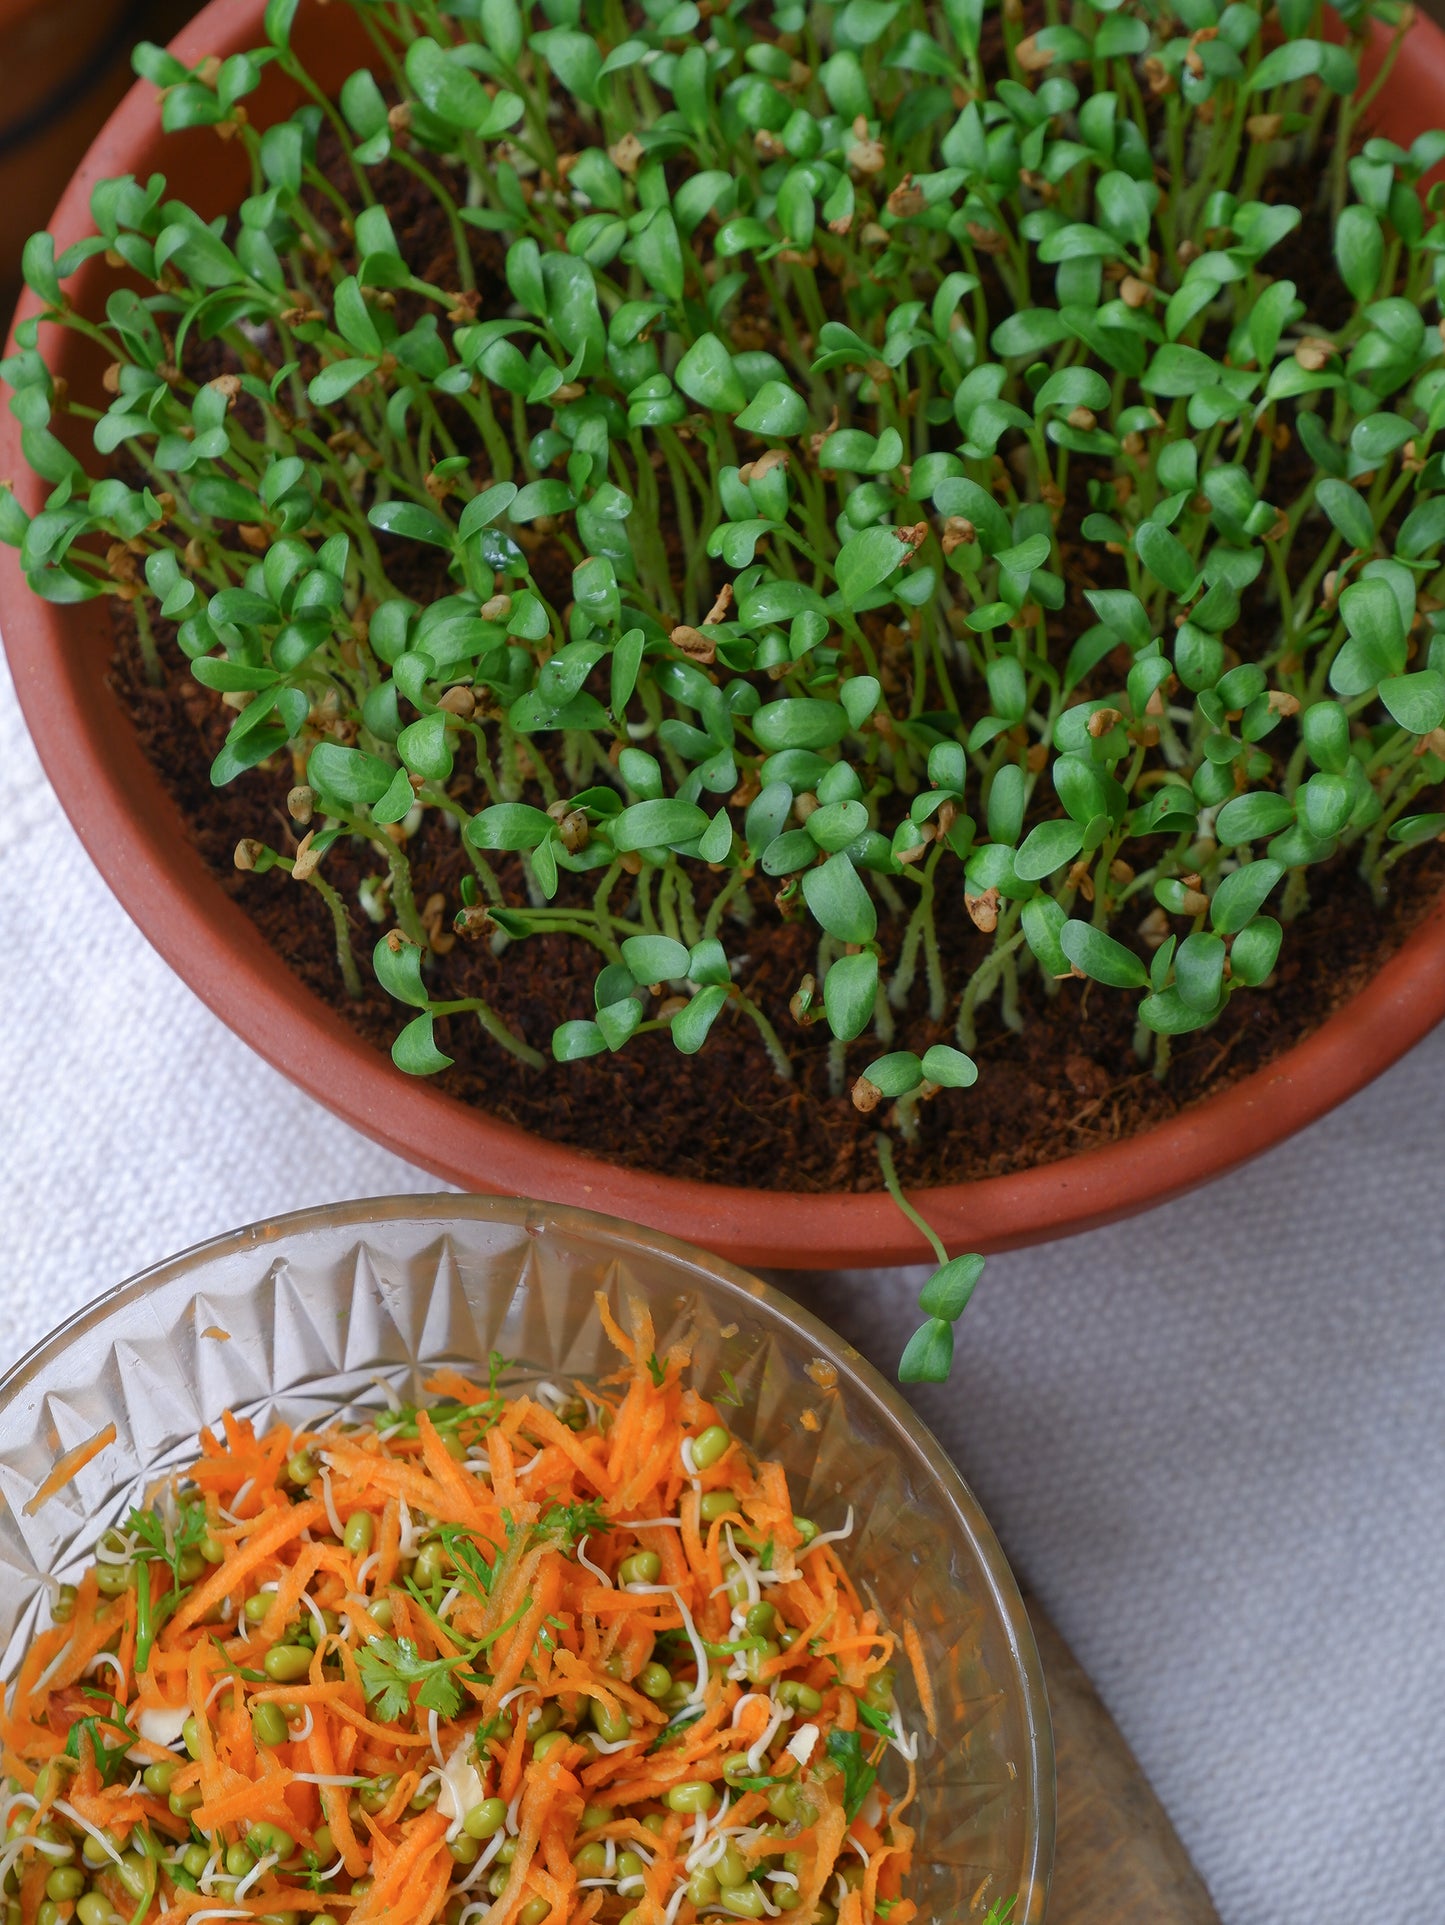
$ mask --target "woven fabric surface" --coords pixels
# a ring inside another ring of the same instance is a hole
[[[1438,1793],[1445,1710],[1445,1456],[1440,1135],[1445,1116],[1445,1035],[1438,1033],[1352,1103],[1243,1171],[1143,1219],[992,1261],[963,1323],[955,1381],[916,1400],[983,1499],[1013,1560],[1089,1669],[1209,1882],[1226,1925],[1357,1925],[1361,1919],[1445,1917],[1445,1809]],[[0,1205],[9,1255],[0,1275],[0,1371],[92,1297],[150,1262],[239,1224],[339,1198],[441,1187],[320,1109],[235,1039],[149,949],[90,866],[44,779],[0,667],[0,891],[7,937],[0,951]],[[889,1371],[910,1328],[921,1270],[779,1278]]]

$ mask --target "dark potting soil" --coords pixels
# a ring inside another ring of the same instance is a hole
[[[992,1004],[981,1013],[976,1054],[982,1074],[972,1091],[944,1091],[923,1109],[918,1144],[896,1146],[903,1180],[918,1187],[1016,1171],[1134,1135],[1263,1065],[1308,1034],[1367,981],[1428,911],[1445,879],[1445,847],[1433,843],[1393,871],[1391,895],[1379,909],[1348,861],[1310,871],[1312,906],[1288,927],[1274,986],[1235,994],[1214,1028],[1177,1039],[1164,1083],[1133,1053],[1133,999],[1078,980],[1046,986],[1034,971],[1020,981],[1021,1034],[1005,1028]],[[881,1187],[873,1141],[877,1123],[830,1090],[826,1028],[801,1029],[786,1015],[788,999],[814,961],[816,942],[806,922],[780,922],[768,888],[758,888],[752,928],[731,931],[727,946],[748,956],[739,983],[774,1019],[794,1067],[791,1083],[776,1075],[752,1023],[725,1012],[698,1056],[683,1057],[661,1033],[637,1037],[616,1055],[535,1072],[499,1049],[469,1016],[439,1020],[438,1039],[456,1062],[438,1081],[448,1093],[540,1135],[628,1165],[760,1189],[831,1190]],[[290,855],[298,840],[285,803],[294,776],[288,756],[215,791],[207,775],[231,714],[193,680],[178,649],[164,641],[165,686],[147,685],[132,623],[118,622],[114,686],[190,837],[219,881],[313,992],[338,1009],[375,1048],[386,1051],[406,1014],[371,979],[366,959],[379,931],[353,906],[351,931],[366,988],[359,1003],[349,1000],[339,977],[331,915],[317,892],[279,872],[241,875],[232,864],[237,839],[252,834]],[[591,1013],[597,951],[577,938],[514,942],[498,958],[485,938],[459,941],[428,970],[436,999],[484,996],[543,1054],[557,1022]],[[457,835],[434,810],[407,845],[419,903],[442,894],[448,927],[468,864]],[[964,913],[961,865],[940,892],[937,920],[949,979],[964,983],[990,947]],[[370,846],[339,842],[326,857],[325,875],[352,906],[358,882],[381,866]],[[952,1040],[951,1022],[930,1024],[921,990],[900,1016],[898,1047]],[[847,1047],[850,1082],[880,1048],[867,1036]],[[878,933],[886,958],[895,958],[902,930],[884,915]],[[520,874],[502,870],[510,901],[523,901]]]
[[[1133,999],[1077,979],[1047,984],[1034,969],[1019,980],[1020,1032],[1005,1027],[995,1002],[980,1011],[976,1055],[982,1074],[970,1092],[944,1091],[922,1109],[917,1142],[895,1144],[903,1180],[917,1187],[1014,1172],[1132,1136],[1261,1067],[1310,1033],[1366,983],[1429,909],[1445,879],[1445,848],[1432,843],[1392,870],[1390,896],[1377,907],[1347,856],[1309,872],[1311,906],[1290,925],[1271,988],[1237,993],[1214,1028],[1177,1039],[1164,1082],[1134,1052]],[[636,1167],[746,1187],[820,1192],[882,1187],[873,1139],[887,1112],[860,1117],[846,1089],[882,1046],[869,1035],[848,1046],[841,1094],[825,1025],[803,1028],[788,1016],[789,999],[816,960],[816,933],[806,920],[782,920],[762,877],[751,884],[752,923],[723,930],[729,953],[744,957],[738,983],[774,1022],[793,1067],[790,1082],[776,1074],[754,1025],[734,1008],[720,1017],[700,1055],[685,1057],[660,1033],[636,1038],[617,1055],[535,1071],[500,1049],[469,1015],[438,1020],[438,1040],[456,1063],[437,1080],[447,1093],[542,1136]],[[114,688],[207,866],[311,991],[338,1009],[371,1045],[385,1052],[407,1014],[375,984],[367,957],[380,931],[358,909],[357,885],[383,868],[372,846],[341,841],[328,852],[323,873],[347,904],[365,991],[353,1002],[340,979],[331,913],[317,891],[280,872],[241,875],[232,862],[238,839],[252,835],[291,855],[301,831],[288,817],[287,792],[302,775],[287,753],[216,791],[208,775],[233,713],[197,684],[164,624],[158,634],[165,683],[148,683],[129,611],[117,603]],[[431,809],[407,845],[418,905],[433,904],[442,947],[427,970],[436,1001],[482,996],[543,1056],[558,1022],[591,1014],[599,954],[579,938],[526,939],[494,955],[487,937],[446,941],[469,866],[454,825]],[[449,230],[414,176],[392,163],[375,182],[409,261],[439,286],[455,282]],[[961,988],[992,947],[964,911],[962,864],[941,869],[936,915],[946,981]],[[1098,546],[1078,540],[1078,506],[1070,502],[1057,529],[1071,591],[1052,643],[1062,649],[1092,619],[1081,590],[1105,585]],[[1329,323],[1344,290],[1314,286],[1331,251],[1309,219],[1277,253],[1275,269],[1311,286],[1312,316]],[[398,543],[387,559],[395,588],[424,601],[446,591],[431,550]],[[908,1007],[898,1013],[895,1049],[952,1040],[956,994],[941,1025],[929,1020],[922,968]],[[471,230],[481,318],[508,310],[497,236]],[[570,566],[557,544],[526,538],[537,583],[560,607],[570,599]],[[772,316],[744,295],[738,345],[774,346]],[[880,637],[886,687],[907,708],[908,653]],[[1308,463],[1297,441],[1277,461],[1272,481],[1289,498]],[[879,939],[886,967],[897,958],[903,926],[880,905]],[[1264,191],[1309,204],[1318,182],[1280,175]],[[511,902],[527,900],[515,858],[493,859]],[[449,793],[470,812],[486,804],[480,785],[470,794],[459,764]],[[1125,941],[1152,905],[1141,895],[1115,923]],[[589,878],[562,875],[558,905],[590,895]],[[1116,665],[1098,669],[1099,693],[1119,685]],[[717,883],[701,873],[693,880],[702,905]],[[662,529],[671,549],[681,548],[676,528]]]

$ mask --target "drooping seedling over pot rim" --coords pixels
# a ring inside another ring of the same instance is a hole
[[[104,413],[56,390],[27,321],[5,370],[29,461],[54,491],[34,519],[0,491],[0,528],[43,597],[123,601],[156,672],[171,625],[197,679],[237,713],[212,781],[289,756],[296,842],[238,817],[238,867],[286,869],[330,906],[343,977],[361,983],[352,926],[379,925],[371,968],[411,1016],[393,1053],[415,1075],[445,1068],[436,1020],[471,1019],[536,1072],[543,1055],[482,1000],[436,1000],[430,960],[454,935],[502,946],[566,934],[597,951],[596,1003],[556,1027],[551,1074],[659,1028],[692,1053],[720,1019],[754,1026],[760,1074],[790,1075],[785,1024],[825,1024],[837,1094],[908,1139],[936,1088],[970,1086],[979,1010],[1017,1026],[1019,976],[1083,977],[1136,1003],[1138,1050],[1166,1074],[1170,1041],[1266,986],[1315,868],[1347,852],[1373,886],[1445,821],[1415,802],[1445,776],[1445,635],[1437,551],[1445,532],[1439,190],[1420,191],[1445,133],[1402,146],[1370,134],[1370,109],[1410,17],[1388,4],[1335,16],[1312,4],[1077,7],[1069,23],[970,3],[702,11],[697,5],[362,4],[376,56],[330,100],[290,50],[295,0],[271,0],[264,48],[190,69],[153,46],[137,52],[168,127],[210,126],[249,154],[253,190],[232,219],[206,224],[160,176],[98,186],[94,236],[61,255],[39,234],[24,263],[46,315],[97,340],[111,360]],[[760,919],[806,918],[817,959],[779,1009],[735,981]],[[414,892],[406,842],[428,810],[454,821],[471,870],[445,915]],[[931,1280],[905,1375],[941,1376],[979,1261],[962,1257]],[[399,174],[441,208],[454,245],[445,272],[408,258],[376,185]],[[66,279],[96,251],[130,271],[100,317],[68,306]],[[291,119],[258,132],[244,102],[276,61],[308,95]],[[343,837],[373,844],[377,869],[351,903],[326,878],[326,853]],[[951,980],[939,932],[966,916],[993,944],[967,980]],[[1385,65],[1361,93],[1356,58],[1374,18],[1395,28]],[[57,410],[93,425],[94,457],[82,464],[49,425]]]

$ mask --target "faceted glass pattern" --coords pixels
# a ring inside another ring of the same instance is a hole
[[[1043,1914],[1053,1836],[1053,1764],[1047,1706],[1036,1650],[1014,1581],[977,1503],[923,1425],[862,1357],[789,1299],[743,1272],[663,1236],[573,1210],[491,1198],[374,1200],[301,1213],[227,1236],[141,1274],[71,1320],[0,1382],[0,1674],[12,1676],[28,1637],[49,1621],[50,1582],[75,1576],[101,1530],[194,1453],[197,1431],[229,1408],[263,1424],[381,1406],[386,1385],[416,1400],[431,1366],[478,1367],[494,1348],[516,1363],[503,1382],[594,1376],[617,1367],[595,1311],[594,1291],[604,1288],[623,1323],[629,1297],[647,1301],[661,1348],[685,1334],[693,1337],[695,1382],[717,1395],[729,1370],[744,1402],[724,1413],[738,1436],[786,1465],[799,1510],[830,1530],[856,1512],[847,1554],[855,1579],[891,1624],[911,1615],[923,1641],[938,1707],[939,1739],[920,1738],[915,1896],[924,1920],[975,1921],[1016,1892],[1015,1925],[1035,1925]],[[113,1424],[117,1437],[65,1488],[28,1516],[25,1509],[61,1454]],[[908,1724],[922,1728],[907,1665],[900,1661],[899,1692]]]

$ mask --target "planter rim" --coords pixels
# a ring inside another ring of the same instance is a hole
[[[174,808],[136,749],[124,771],[115,766],[115,728],[132,735],[108,691],[99,698],[74,645],[76,611],[41,602],[24,583],[16,550],[0,548],[0,595],[4,640],[26,722],[62,808],[103,876],[148,940],[218,1017],[310,1095],[388,1149],[464,1189],[607,1210],[709,1247],[736,1261],[789,1269],[922,1261],[931,1253],[884,1192],[816,1193],[759,1191],[611,1165],[583,1151],[530,1134],[402,1073],[297,980],[186,843]],[[1050,1164],[916,1193],[931,1223],[950,1249],[1002,1250],[1094,1227],[1183,1193],[1272,1146],[1337,1105],[1398,1059],[1445,1016],[1445,903],[1444,896],[1372,980],[1310,1035],[1240,1081],[1134,1137]],[[89,195],[95,180],[131,171],[158,134],[154,89],[137,82],[110,118],[67,187],[51,224],[59,250],[89,230]],[[1441,116],[1435,103],[1445,98],[1445,33],[1422,16],[1383,96],[1392,126],[1406,139]],[[265,0],[213,0],[172,43],[187,65],[258,43]],[[15,417],[0,414],[0,473],[15,475],[19,497],[33,510],[41,487],[27,471]],[[136,810],[135,781],[149,783],[152,820]],[[15,322],[41,310],[27,289]],[[321,2],[304,0],[302,19]]]

